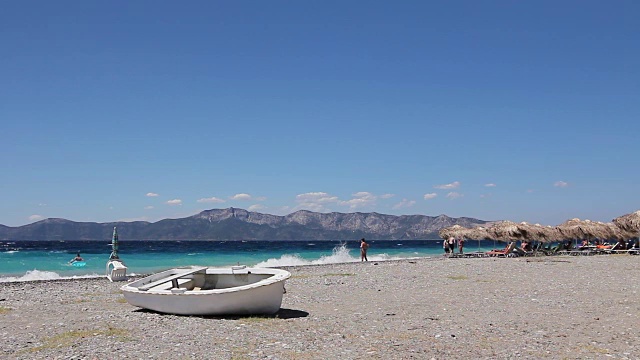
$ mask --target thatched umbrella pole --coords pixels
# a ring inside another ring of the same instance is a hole
[[[477,240],[478,242],[478,250],[476,251],[480,252],[480,245],[482,240],[489,240],[492,238],[491,237],[487,231],[487,229],[483,227],[476,227],[469,230],[469,231],[465,233],[464,237],[470,240]]]

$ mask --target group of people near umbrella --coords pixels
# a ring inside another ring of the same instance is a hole
[[[607,223],[574,218],[556,226],[546,226],[538,224],[530,224],[525,222],[517,223],[506,221],[495,222],[486,227],[479,226],[470,228],[466,228],[459,225],[455,225],[441,229],[439,235],[444,239],[443,246],[446,252],[447,244],[454,244],[458,241],[459,252],[462,253],[464,239],[471,240],[488,240],[501,241],[510,243],[520,241],[522,248],[533,243],[561,243],[558,245],[571,247],[572,242],[581,242],[581,247],[607,247],[612,250],[627,250],[639,247],[638,236],[640,232],[640,210],[618,217]],[[453,253],[454,245],[449,247],[450,252]]]

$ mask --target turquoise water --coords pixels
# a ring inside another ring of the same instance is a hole
[[[191,265],[214,266],[242,265],[266,267],[289,266],[352,262],[360,261],[359,241],[342,242],[337,241],[124,241],[120,243],[119,254],[131,275],[152,273],[174,267]],[[104,276],[111,249],[110,242],[94,241],[16,241],[14,242],[0,242],[0,282]],[[407,258],[441,256],[443,252],[440,240],[425,240],[395,241],[378,240],[370,242],[368,257],[369,261],[378,261]],[[467,242],[466,251],[489,250],[496,245],[492,242]],[[86,265],[82,267],[75,267],[68,263],[79,251]]]

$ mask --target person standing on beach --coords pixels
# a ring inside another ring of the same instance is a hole
[[[443,250],[444,248],[445,255],[449,253],[449,247],[448,240],[446,239],[444,239],[443,244]]]
[[[463,254],[464,238],[460,238],[458,241],[458,245],[459,253],[462,254]]]
[[[367,256],[367,251],[369,246],[367,242],[366,242],[364,238],[362,238],[361,241],[360,245],[361,255],[361,261],[368,261]]]
[[[454,237],[450,237],[449,240],[449,250],[451,254],[453,254],[455,249],[455,239]]]

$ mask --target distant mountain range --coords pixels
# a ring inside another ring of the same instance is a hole
[[[265,214],[234,208],[206,210],[189,217],[177,219],[165,219],[153,223],[141,221],[101,223],[89,222],[77,222],[56,218],[50,218],[27,225],[16,227],[0,226],[0,240],[110,240],[114,225],[117,227],[121,241],[132,240],[334,240],[350,240],[364,237],[373,240],[400,240],[437,239],[440,228],[456,224],[466,227],[485,224],[487,221],[464,217],[456,218],[440,215],[435,217],[422,215],[404,215],[398,216],[375,213],[320,213],[302,210],[283,216]]]

